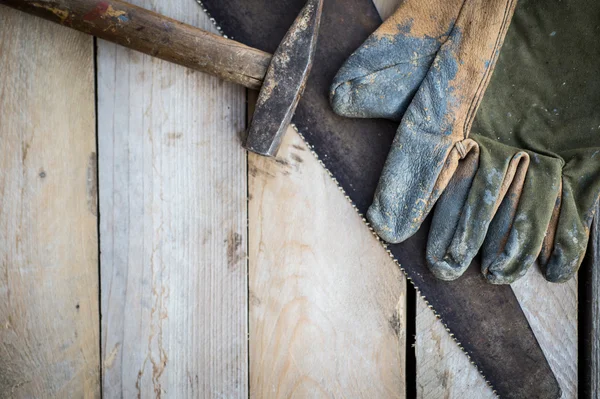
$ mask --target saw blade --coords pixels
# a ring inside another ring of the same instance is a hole
[[[426,267],[425,246],[430,223],[428,219],[415,236],[401,244],[383,246],[441,320],[449,332],[499,396],[511,398],[560,398],[560,387],[510,286],[491,285],[479,274],[480,266],[478,259],[461,278],[452,282],[444,282],[436,279]],[[381,20],[371,0],[327,0],[324,5],[318,46],[312,73],[293,120],[296,128],[361,216],[365,214],[371,202],[388,152],[397,127],[394,123],[382,120],[363,120],[342,118],[333,113],[328,100],[329,86],[341,65],[348,57],[380,24]],[[242,43],[273,53],[304,4],[305,0],[197,0],[215,21],[221,32]]]

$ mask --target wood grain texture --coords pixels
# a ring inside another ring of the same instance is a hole
[[[534,332],[556,376],[563,391],[563,398],[577,398],[577,282],[573,280],[564,284],[547,283],[538,269],[531,269],[525,277],[512,285],[514,290]],[[446,397],[450,398],[471,397],[486,398],[495,396],[482,377],[421,299],[417,304],[417,332],[416,341],[418,398]]]
[[[259,89],[271,60],[271,55],[217,35],[120,0],[104,0],[100,3],[96,0],[56,0],[49,2],[34,0],[0,0],[0,4],[5,4],[23,11],[147,54],[203,72],[209,73],[220,78],[254,89]]]
[[[440,398],[479,398],[484,399],[496,397],[479,372],[450,336],[443,325],[420,296],[417,300],[416,335],[416,344],[415,348],[417,363],[417,397],[421,399]]]
[[[573,279],[565,283],[559,284],[547,282],[538,268],[534,266],[524,278],[511,285],[550,365],[557,378],[563,392],[563,398],[577,398],[578,381],[577,377],[578,371],[578,326],[577,322],[578,288],[577,279]]]
[[[240,135],[245,125],[245,90],[239,86],[102,41],[98,41],[98,90],[101,260],[103,393],[105,397],[234,398],[247,397],[247,266],[246,155],[241,146]],[[213,29],[212,24],[194,1],[156,3],[139,0],[139,5],[205,29]]]
[[[92,39],[83,35],[4,7],[0,7],[0,327],[0,398],[93,398],[100,396],[99,361],[98,247],[97,240],[93,48]]]
[[[290,128],[276,159],[268,159],[249,154],[249,186],[250,386],[252,398],[329,397],[405,398],[405,278],[366,227],[361,219],[295,131]]]
[[[577,398],[577,284],[576,279],[564,284],[554,284],[546,282],[539,270],[532,268],[525,277],[511,285],[563,391],[563,398]],[[417,300],[417,332],[416,341],[418,398],[446,397],[450,398],[471,397],[486,398],[495,396],[482,377],[422,300]]]
[[[403,275],[364,226],[362,220],[296,132],[289,128],[276,159],[269,159],[249,154],[249,264],[250,396],[254,398],[353,397],[402,398],[405,394],[406,283]]]

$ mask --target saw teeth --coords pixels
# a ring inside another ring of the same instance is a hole
[[[222,30],[221,26],[218,25],[216,21],[211,15],[203,3],[202,0],[195,0],[195,1],[201,8],[204,13],[208,16],[210,21],[217,30],[221,36],[227,39],[232,39],[233,41],[233,37],[231,37],[231,38],[224,34],[223,30]]]
[[[306,139],[295,124],[291,122],[290,126],[296,131],[315,158],[324,169],[353,208],[373,235],[382,246],[388,255],[399,268],[414,288],[418,296],[425,302],[427,306],[441,322],[449,335],[467,357],[470,362],[477,370],[496,397],[500,398],[495,388],[483,373],[479,366],[473,361],[471,356],[464,348],[460,342],[451,331],[440,315],[437,312],[429,303],[427,299],[409,276],[406,271],[388,248],[388,244],[381,239],[374,230],[366,218],[359,210],[345,190],[320,158],[318,154],[314,151],[314,147],[308,143]],[[233,37],[229,37],[224,33],[222,28],[218,25],[216,21],[211,15],[201,0],[193,0],[198,4],[222,37],[234,40]]]
[[[440,315],[433,307],[414,282],[388,248],[388,244],[379,237],[365,217],[359,210],[344,189],[334,177],[332,173],[320,158],[313,148],[307,141],[296,125],[292,123],[291,125],[301,138],[310,150],[310,152],[331,177],[340,190],[367,227],[384,249],[388,255],[399,268],[414,288],[417,294],[425,303],[428,308],[432,310],[436,318],[440,320],[448,334],[466,356],[469,361],[477,370],[496,397],[500,398],[495,388],[483,373],[479,366],[475,363],[469,353],[464,348],[461,343],[451,331]]]

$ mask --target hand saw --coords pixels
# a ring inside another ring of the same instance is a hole
[[[477,259],[461,279],[451,282],[436,280],[425,265],[425,246],[429,225],[427,221],[417,234],[402,244],[384,246],[390,255],[395,259],[422,296],[426,299],[457,341],[499,396],[514,398],[556,398],[562,395],[558,383],[511,288],[486,283],[478,271],[480,267]],[[329,87],[336,72],[349,55],[377,28],[381,21],[371,0],[327,0],[324,5],[318,46],[312,73],[293,120],[300,133],[333,176],[360,214],[364,215],[371,201],[396,129],[395,123],[379,120],[354,120],[342,118],[334,114],[328,102]],[[202,0],[201,4],[226,35],[247,45],[269,52],[274,51],[294,19],[304,4],[304,0],[282,0],[275,2],[268,0]]]

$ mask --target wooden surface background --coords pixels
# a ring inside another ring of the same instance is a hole
[[[270,160],[247,154],[239,148],[247,119],[247,94],[243,88],[98,40],[95,70],[92,38],[0,6],[0,284],[0,397],[99,397],[169,398],[406,397],[407,385],[415,385],[418,398],[494,397],[488,385],[421,299],[417,298],[416,320],[407,320],[407,298],[416,294],[296,132],[289,131],[278,157]],[[550,286],[536,269],[513,287],[567,398],[577,397],[577,282]],[[208,30],[216,31],[193,0],[162,2],[136,0],[136,4]],[[392,13],[399,0],[377,0],[382,16]],[[416,359],[416,375],[406,374],[406,363]],[[407,323],[416,323],[416,336],[407,336]]]
[[[245,397],[248,389],[247,293],[247,264],[246,155],[240,145],[240,133],[244,131],[246,111],[244,88],[99,40],[97,49],[99,173],[103,389],[106,397],[148,397],[166,395],[170,397]],[[156,3],[137,1],[137,5],[144,6],[181,21],[207,29],[214,28],[193,0]]]
[[[0,11],[0,397],[40,398],[49,397],[100,397],[99,347],[98,256],[96,162],[94,99],[93,39],[3,7]]]

